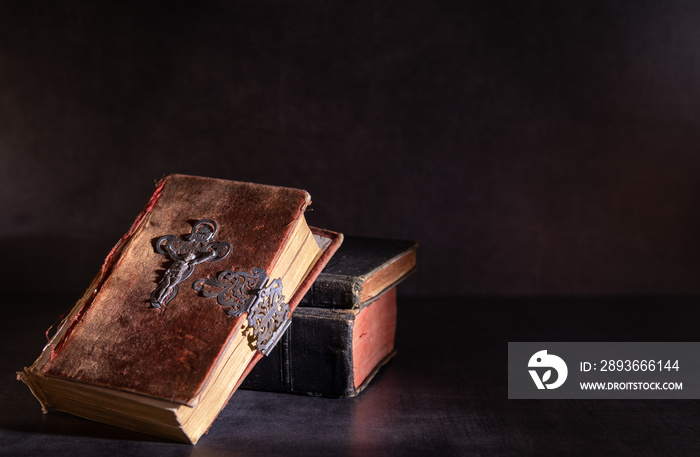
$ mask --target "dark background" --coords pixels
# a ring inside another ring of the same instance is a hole
[[[0,243],[3,291],[37,287],[79,295],[150,196],[156,179],[174,172],[305,188],[313,195],[311,224],[351,234],[416,239],[421,243],[419,271],[401,290],[410,295],[573,294],[692,294],[700,292],[698,168],[700,164],[700,4],[692,1],[660,2],[631,1],[393,2],[352,1],[119,3],[118,2],[0,2]]]
[[[0,2],[0,299],[6,319],[0,319],[0,442],[0,455],[176,455],[181,456],[262,455],[699,455],[697,401],[520,401],[507,399],[507,341],[697,341],[700,240],[700,1],[470,1],[118,2]],[[310,224],[351,234],[419,240],[419,270],[399,287],[398,353],[361,396],[343,401],[246,391],[236,393],[206,437],[195,447],[162,443],[137,434],[61,414],[40,415],[36,400],[13,375],[40,353],[44,330],[81,295],[113,244],[121,237],[151,195],[156,179],[173,172],[305,188],[313,195]]]

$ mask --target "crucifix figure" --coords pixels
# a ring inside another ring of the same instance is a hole
[[[159,238],[155,244],[155,250],[160,254],[167,255],[172,261],[158,285],[151,295],[150,304],[157,309],[166,305],[177,295],[179,288],[178,284],[190,277],[196,265],[205,262],[215,262],[224,258],[229,254],[231,247],[230,243],[223,241],[212,241],[218,230],[217,222],[209,219],[202,219],[193,226],[191,233],[183,238],[172,235],[166,235]]]

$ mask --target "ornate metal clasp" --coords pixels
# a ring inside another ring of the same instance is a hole
[[[197,280],[193,285],[194,289],[206,297],[217,297],[217,302],[224,307],[229,307],[227,314],[233,317],[237,317],[248,312],[247,320],[252,332],[251,338],[257,349],[265,355],[273,348],[291,323],[290,308],[282,293],[282,283],[280,279],[275,279],[268,286],[264,287],[269,278],[262,268],[254,268],[251,272],[239,271],[235,272],[228,270],[221,272],[217,275],[211,275],[207,278]]]
[[[159,238],[154,245],[157,253],[167,255],[172,261],[158,285],[150,297],[150,304],[157,309],[166,305],[177,295],[179,288],[178,284],[190,277],[196,265],[205,262],[216,262],[226,257],[231,249],[230,243],[223,241],[212,241],[218,230],[217,222],[209,219],[203,219],[194,224],[190,234],[182,238],[172,235],[166,235]]]
[[[249,325],[253,330],[253,338],[257,344],[257,349],[265,355],[269,354],[291,323],[290,308],[282,294],[282,284],[280,279],[275,279],[268,287],[264,288],[259,291],[248,312],[248,321]]]
[[[258,290],[260,290],[268,279],[267,275],[262,268],[254,268],[252,272],[240,271],[235,272],[228,270],[223,271],[214,276],[213,274],[206,278],[197,280],[193,284],[193,289],[199,292],[205,297],[217,297],[217,301],[221,306],[229,308],[226,313],[233,317],[237,317],[246,312],[248,312]]]

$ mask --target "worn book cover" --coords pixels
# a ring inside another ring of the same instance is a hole
[[[243,388],[333,397],[357,396],[395,353],[394,341],[397,311],[396,286],[416,269],[416,243],[412,241],[348,236],[303,299],[294,315],[291,325],[269,357],[258,364],[242,384]]]
[[[109,254],[95,280],[58,329],[36,362],[19,375],[46,409],[54,408],[108,423],[193,443],[209,426],[247,372],[266,353],[270,351],[288,324],[288,317],[342,240],[342,235],[308,227],[303,215],[311,196],[302,190],[174,174],[161,180],[145,209]]]
[[[416,265],[416,254],[418,245],[415,241],[372,237],[348,236],[342,246],[329,262],[302,300],[299,306],[304,306],[335,309],[350,309],[360,307],[390,287],[396,284],[412,273]]]

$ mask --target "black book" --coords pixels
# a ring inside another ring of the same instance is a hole
[[[270,355],[259,362],[243,382],[240,388],[333,397],[348,397],[357,395],[364,389],[379,370],[395,353],[394,341],[397,309],[396,286],[415,270],[417,243],[413,241],[348,236],[302,300],[294,314],[291,325]]]

